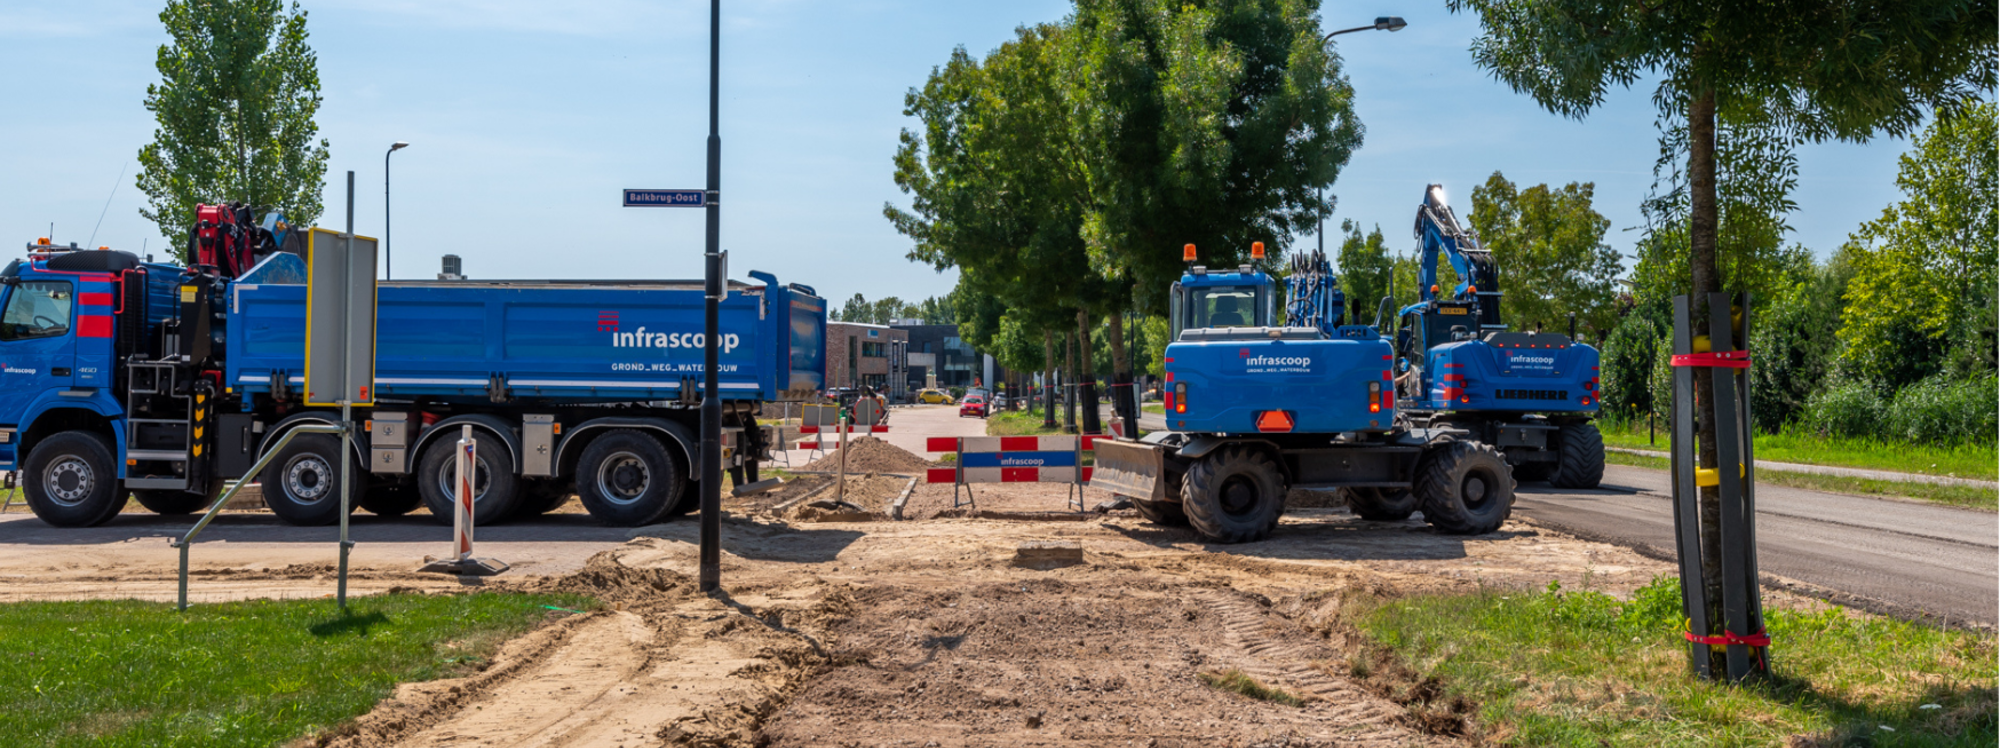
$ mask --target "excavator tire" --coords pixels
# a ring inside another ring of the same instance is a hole
[[[1496,531],[1511,514],[1515,484],[1509,468],[1501,454],[1494,448],[1477,442],[1455,441],[1433,448],[1418,464],[1415,493],[1421,500],[1426,521],[1439,531],[1451,534],[1481,534]]]
[[[1351,512],[1365,520],[1376,521],[1399,521],[1409,518],[1419,507],[1420,502],[1410,489],[1371,488],[1341,488],[1338,493]]]
[[[1187,472],[1182,485],[1182,506],[1192,527],[1212,542],[1228,544],[1261,540],[1270,535],[1282,514],[1287,487],[1276,463],[1265,452],[1244,446],[1228,446],[1210,453],[1196,462]]]
[[[1595,425],[1590,423],[1574,423],[1560,426],[1556,434],[1559,458],[1554,471],[1549,478],[1551,485],[1558,488],[1575,489],[1595,488],[1601,483],[1605,465],[1604,449],[1601,433]]]

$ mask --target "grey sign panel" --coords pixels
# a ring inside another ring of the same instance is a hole
[[[372,238],[348,235],[314,227],[308,235],[308,295],[306,321],[305,401],[310,406],[338,406],[343,400],[355,406],[373,406],[375,357],[377,241]]]

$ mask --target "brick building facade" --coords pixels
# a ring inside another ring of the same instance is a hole
[[[882,325],[829,321],[826,327],[826,388],[865,386],[881,390],[887,387],[890,370],[891,341],[900,341],[907,344],[908,332]]]

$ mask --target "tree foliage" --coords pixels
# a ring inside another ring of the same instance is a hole
[[[1852,261],[1854,278],[1845,295],[1844,362],[1862,379],[1891,386],[1907,385],[1942,370],[1963,377],[1995,370],[1995,330],[1996,242],[2000,242],[2000,203],[1996,198],[1996,113],[1993,103],[1985,103],[1940,117],[1901,159],[1897,181],[1904,198],[1859,231]]]
[[[306,13],[295,2],[287,13],[282,0],[171,0],[159,16],[171,40],[158,49],[156,66],[163,80],[148,86],[145,105],[158,122],[153,142],[140,149],[137,187],[149,197],[149,207],[140,211],[170,238],[184,237],[195,222],[195,205],[243,200],[262,210],[280,210],[294,225],[311,226],[322,213],[321,191],[328,158],[328,143],[318,135],[314,118],[321,101],[315,54],[307,44]]]
[[[1297,231],[1311,228],[1328,209],[1318,191],[1333,182],[1363,138],[1363,128],[1352,112],[1353,91],[1332,48],[1322,41],[1316,0],[1079,0],[1064,58],[1064,94],[1083,159],[1087,200],[1083,228],[1093,269],[1101,277],[1135,287],[1139,312],[1163,314],[1170,286],[1182,270],[1179,246],[1196,243],[1202,260],[1212,265],[1235,265],[1257,240],[1282,248]],[[1104,313],[1128,308],[1116,299]]]
[[[1594,183],[1570,183],[1558,189],[1542,184],[1519,190],[1498,171],[1472,193],[1473,210],[1469,220],[1484,246],[1491,250],[1502,274],[1503,319],[1520,330],[1545,324],[1559,330],[1569,314],[1576,313],[1580,325],[1601,337],[1614,325],[1617,311],[1616,279],[1622,270],[1619,256],[1603,239],[1611,222],[1593,208]]]
[[[1362,319],[1371,320],[1382,298],[1389,295],[1395,259],[1389,252],[1379,225],[1364,236],[1358,224],[1350,220],[1344,220],[1341,227],[1344,236],[1337,255],[1342,290],[1351,305],[1358,303],[1364,311]]]

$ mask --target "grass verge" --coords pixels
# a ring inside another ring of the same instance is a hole
[[[579,609],[592,603],[581,597],[482,593],[450,596],[396,595],[351,599],[348,615],[340,615],[330,600],[252,601],[198,605],[181,614],[166,604],[126,601],[25,602],[0,606],[0,681],[0,732],[13,745],[74,746],[272,746],[326,729],[368,711],[398,683],[456,676],[477,670],[501,643],[557,613],[542,606]]]
[[[986,433],[991,436],[1014,436],[1062,434],[1059,417],[1057,427],[1047,428],[1043,427],[1043,417],[1039,411],[1008,411],[993,414],[986,419]]]
[[[1956,485],[1942,485],[1807,474],[1765,469],[1757,472],[1757,482],[1794,488],[1842,493],[1907,498],[1948,505],[1992,511],[2000,509],[2000,492],[1994,488]],[[1606,451],[1606,463],[1665,470],[1670,470],[1670,459]]]
[[[1794,433],[1756,434],[1755,447],[1758,460],[1857,468],[1992,480],[2000,476],[2000,460],[1996,460],[1996,448],[1991,445],[1964,445],[1951,448],[1863,439],[1829,439]],[[1659,423],[1656,438],[1650,439],[1642,418],[1631,426],[1601,421],[1597,423],[1607,445],[1627,448],[1669,450],[1671,441],[1664,422]]]
[[[1767,680],[1744,685],[1707,684],[1690,677],[1680,629],[1679,582],[1667,577],[1641,589],[1628,604],[1599,593],[1562,591],[1553,582],[1546,592],[1499,591],[1392,599],[1364,598],[1349,606],[1349,614],[1370,641],[1366,652],[1351,663],[1354,674],[1390,691],[1397,682],[1421,681],[1430,698],[1474,702],[1472,731],[1500,744],[1545,746],[1768,745],[1807,746],[1993,746],[2000,736],[1996,721],[1996,640],[1989,634],[1949,631],[1832,608],[1811,612],[1776,610],[1767,613],[1773,673]]]
[[[1205,672],[1198,673],[1199,679],[1207,686],[1220,690],[1240,694],[1251,698],[1280,704],[1296,708],[1304,703],[1300,697],[1281,689],[1264,685],[1240,670],[1232,669],[1217,673]]]
[[[1165,413],[1163,404],[1157,403],[1143,404],[1141,407],[1142,412],[1160,415],[1164,415]]]

